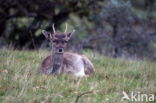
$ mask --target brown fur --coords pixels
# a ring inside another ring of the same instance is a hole
[[[40,71],[45,74],[57,74],[66,73],[81,77],[87,75],[94,74],[95,72],[94,66],[93,65],[89,59],[86,56],[73,53],[68,52],[64,52],[64,51],[67,46],[67,44],[70,38],[74,32],[66,32],[67,28],[67,24],[66,27],[65,32],[55,32],[54,23],[52,27],[53,29],[53,34],[44,30],[42,32],[45,37],[52,42],[53,45],[52,54],[44,59],[42,62],[41,66]]]
[[[66,51],[63,55],[63,64],[61,69],[61,73],[67,73],[75,75],[76,72],[80,70],[78,69],[82,69],[75,66],[79,66],[75,64],[75,60],[79,57],[81,57],[80,59],[80,63],[82,60],[82,64],[79,65],[84,65],[84,69],[85,75],[90,75],[95,73],[95,70],[93,65],[90,61],[86,56],[73,53],[67,52]],[[50,68],[48,68],[51,64],[52,60],[52,56],[50,55],[51,56],[47,56],[43,61],[41,65],[41,72],[47,74],[48,74],[48,69]]]

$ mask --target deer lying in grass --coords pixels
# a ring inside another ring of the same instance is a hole
[[[66,32],[67,28],[67,23],[66,26],[65,32],[56,32],[53,23],[52,30],[53,28],[53,33],[48,32],[44,30],[42,32],[44,36],[52,42],[52,51],[50,55],[51,56],[46,57],[42,62],[40,70],[41,70],[41,73],[48,74],[54,74],[58,75],[59,74],[66,73],[71,74],[78,77],[82,77],[88,75],[94,74],[95,72],[94,66],[93,65],[89,59],[86,56],[77,54],[75,53],[68,52],[64,52],[65,48],[66,50],[67,44],[68,42],[74,32],[74,29],[73,32]]]

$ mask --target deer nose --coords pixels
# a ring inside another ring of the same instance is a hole
[[[57,52],[59,53],[63,53],[64,51],[64,49],[63,48],[59,48]]]

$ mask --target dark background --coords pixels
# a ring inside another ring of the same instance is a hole
[[[76,30],[75,34],[72,38],[69,46],[71,50],[81,53],[83,49],[89,49],[93,51],[102,55],[110,56],[115,58],[120,57],[132,58],[143,59],[156,60],[156,0],[0,0],[0,48],[12,48],[21,50],[22,49],[44,49],[49,47],[49,43],[41,33],[43,29],[53,32],[51,26],[54,22],[57,31],[64,31],[65,27],[65,23],[68,23],[68,31]]]

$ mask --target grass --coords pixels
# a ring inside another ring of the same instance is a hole
[[[89,57],[93,63],[96,69],[96,75],[86,78],[76,78],[65,74],[60,76],[44,75],[39,73],[39,66],[42,59],[47,56],[49,52],[45,51],[26,51],[8,50],[4,49],[0,51],[0,102],[3,103],[74,103],[78,95],[85,92],[91,91],[91,92],[80,97],[78,103],[133,103],[130,101],[125,101],[121,102],[122,91],[129,93],[132,91],[139,91],[142,93],[152,93],[156,95],[156,63],[152,62],[142,61],[137,61],[118,59],[114,59],[102,56],[93,57],[91,53],[84,53]],[[142,103],[147,103],[145,102],[139,102]],[[156,103],[156,101],[152,102]]]

